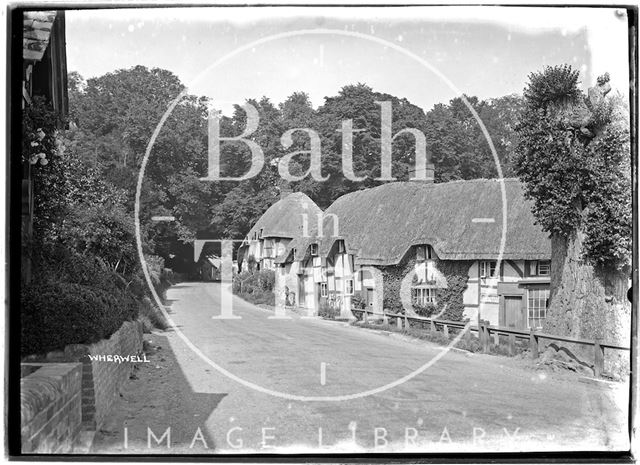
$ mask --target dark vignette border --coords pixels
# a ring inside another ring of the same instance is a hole
[[[7,224],[5,244],[8,255],[5,265],[7,297],[5,307],[5,400],[5,457],[16,461],[77,462],[94,461],[117,462],[129,461],[150,462],[216,462],[239,463],[245,462],[284,463],[476,463],[633,463],[634,459],[630,451],[602,452],[581,451],[577,452],[484,453],[416,454],[371,453],[361,454],[311,454],[191,455],[119,455],[22,454],[20,432],[20,348],[21,204],[21,132],[22,26],[23,12],[42,10],[72,10],[198,7],[328,7],[360,8],[377,7],[467,6],[463,3],[413,4],[343,4],[339,3],[281,4],[197,4],[178,2],[174,4],[132,3],[127,4],[99,3],[81,3],[76,0],[68,2],[55,1],[44,3],[12,4],[7,7],[7,88],[6,166],[9,179],[6,185],[7,210],[5,214]],[[604,5],[582,4],[506,4],[494,3],[473,6],[573,8],[624,8],[628,14],[629,74],[629,95],[631,150],[633,237],[632,277],[631,366],[629,417],[629,437],[637,422],[638,398],[639,379],[636,369],[639,346],[638,331],[639,272],[638,191],[638,6],[618,4]]]

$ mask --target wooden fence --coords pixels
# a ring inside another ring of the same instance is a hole
[[[492,337],[495,345],[500,345],[500,335],[508,337],[508,352],[512,357],[516,352],[516,339],[527,340],[530,353],[532,359],[537,359],[539,355],[539,345],[541,339],[558,341],[594,347],[594,373],[596,377],[600,377],[604,371],[605,349],[629,351],[630,347],[625,347],[614,344],[604,343],[600,338],[593,341],[562,336],[558,336],[531,330],[527,331],[504,327],[489,325],[487,321],[482,321],[477,325],[471,325],[467,328],[468,322],[445,320],[416,316],[408,316],[404,314],[376,313],[370,310],[360,309],[351,309],[352,313],[358,318],[368,322],[368,314],[374,315],[386,322],[394,321],[399,328],[408,328],[414,323],[423,327],[428,325],[431,332],[441,331],[448,338],[450,329],[461,331],[467,329],[465,337],[470,337],[472,332],[476,333],[485,353],[489,353]]]

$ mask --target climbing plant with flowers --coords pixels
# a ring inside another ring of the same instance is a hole
[[[56,152],[56,129],[59,116],[46,102],[42,97],[36,96],[30,105],[25,108],[23,112],[22,129],[22,162],[37,166],[47,166]]]

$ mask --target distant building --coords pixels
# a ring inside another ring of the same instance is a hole
[[[275,269],[275,259],[284,252],[292,239],[304,236],[316,221],[321,210],[308,196],[300,192],[293,193],[288,190],[282,190],[280,199],[263,214],[249,232],[240,247],[238,253],[238,266],[241,272],[253,268],[258,270],[267,269]]]
[[[219,281],[221,277],[221,259],[216,256],[211,255],[202,257],[199,262],[199,271],[200,279],[206,282]]]

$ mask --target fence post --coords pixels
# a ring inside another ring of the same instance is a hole
[[[396,323],[398,328],[401,329],[402,329],[402,319],[400,317],[396,317]]]
[[[595,341],[594,350],[595,354],[594,373],[596,377],[601,377],[602,373],[604,370],[604,349],[601,345],[602,338],[596,338]]]
[[[388,325],[389,321],[385,311],[384,310],[383,308],[383,323],[384,325]]]
[[[444,336],[448,338],[449,336],[449,334],[448,325],[444,324],[443,326],[443,330]]]
[[[490,349],[490,331],[489,327],[490,326],[485,323],[483,323],[483,331],[484,335],[483,346],[483,352],[485,353],[489,353]]]
[[[497,346],[499,346],[500,342],[500,335],[497,331],[495,332],[494,333],[494,344]]]
[[[515,335],[513,334],[509,334],[508,337],[508,347],[510,357],[515,355]]]
[[[432,317],[430,320],[430,331],[432,332],[436,332],[436,326],[434,321]]]
[[[530,346],[531,358],[533,359],[537,359],[538,357],[538,339],[534,332],[533,328],[531,328],[530,331],[530,339],[529,337]]]
[[[367,324],[368,324],[368,309],[365,308],[364,311],[364,323]]]
[[[404,315],[404,323],[405,329],[409,329],[410,327],[408,318],[406,312]]]

